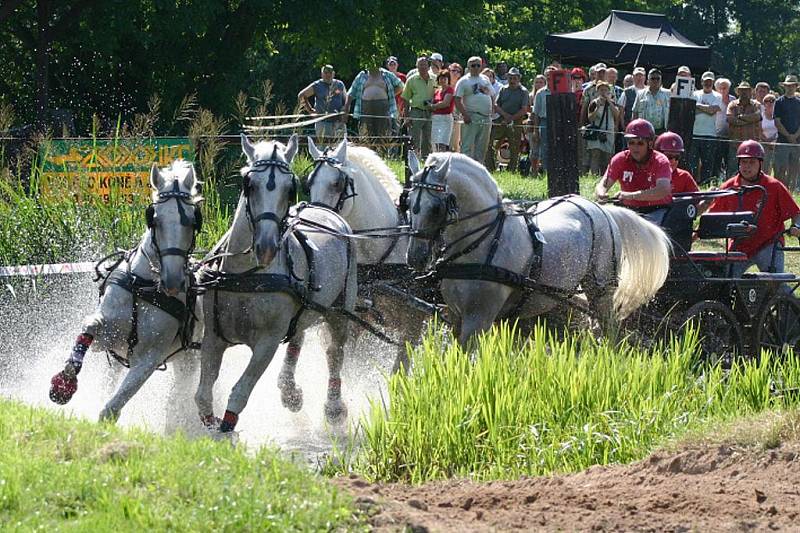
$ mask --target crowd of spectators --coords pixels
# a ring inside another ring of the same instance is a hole
[[[556,62],[531,79],[530,89],[523,85],[521,71],[501,60],[492,70],[482,58],[473,55],[463,64],[446,62],[440,53],[417,57],[415,68],[404,74],[396,57],[388,57],[383,66],[375,64],[358,73],[348,89],[336,78],[332,65],[323,65],[320,78],[301,90],[297,98],[310,114],[339,113],[314,125],[319,138],[340,138],[350,115],[357,121],[361,135],[379,139],[407,132],[422,158],[432,151],[459,151],[495,170],[500,152],[509,171],[521,169],[520,156],[532,174],[548,168],[547,101],[552,72],[565,69]],[[797,190],[800,171],[800,105],[797,76],[787,75],[776,92],[767,82],[733,84],[727,79],[707,70],[699,76],[700,85],[690,95],[696,102],[692,139],[685,139],[689,149],[684,162],[700,184],[729,178],[737,172],[736,150],[742,141],[757,140],[765,146],[764,172],[772,172],[791,190]],[[658,136],[668,129],[670,103],[675,87],[665,89],[661,70],[637,67],[622,76],[622,85],[617,85],[621,72],[600,62],[587,70],[577,67],[567,70],[578,104],[578,161],[581,172],[603,175],[612,156],[625,148],[622,133],[629,122],[641,117],[652,124]],[[677,76],[695,79],[689,67],[679,67]]]

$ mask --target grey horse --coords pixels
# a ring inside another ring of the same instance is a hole
[[[201,419],[208,428],[218,428],[221,433],[231,433],[257,382],[270,363],[280,343],[294,331],[298,340],[303,331],[323,319],[330,341],[326,350],[329,374],[328,393],[325,409],[326,420],[334,423],[343,421],[347,411],[341,397],[341,371],[349,323],[345,317],[329,310],[335,304],[352,313],[355,306],[357,286],[355,256],[347,239],[340,236],[350,234],[350,227],[335,213],[325,208],[307,207],[292,217],[287,217],[298,181],[288,166],[298,151],[297,135],[293,135],[286,145],[276,141],[263,141],[254,145],[242,134],[242,147],[248,163],[242,168],[243,188],[227,240],[216,247],[225,250],[218,264],[200,273],[201,283],[209,288],[202,298],[206,327],[202,344],[201,375],[195,399]],[[253,351],[250,362],[231,392],[224,417],[220,420],[213,415],[213,386],[219,374],[225,348],[244,343]]]

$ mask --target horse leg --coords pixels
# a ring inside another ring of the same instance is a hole
[[[135,358],[136,363],[132,365],[119,388],[112,398],[108,402],[101,412],[99,417],[101,421],[116,421],[118,418],[122,409],[127,403],[139,390],[145,382],[162,362],[165,354],[162,346],[151,347],[140,355]]]
[[[253,389],[271,361],[280,343],[280,336],[270,336],[261,340],[253,347],[251,358],[244,372],[233,388],[230,396],[225,414],[220,425],[219,432],[228,433],[234,430],[240,414],[246,406]]]
[[[302,408],[303,402],[303,398],[302,389],[296,385],[295,378],[295,372],[297,363],[303,342],[304,336],[304,332],[297,332],[289,341],[286,346],[285,355],[282,367],[278,377],[278,387],[281,392],[281,398],[283,406],[293,412],[297,412]]]
[[[167,402],[167,412],[166,427],[168,431],[186,425],[187,414],[185,408],[191,401],[191,386],[194,381],[198,365],[197,355],[193,349],[177,353],[169,361],[173,375],[172,384],[168,393]]]
[[[326,348],[326,352],[329,374],[327,398],[324,409],[326,420],[331,424],[341,424],[347,418],[347,408],[341,398],[341,374],[344,358],[344,347],[348,336],[349,324],[345,318],[330,315],[326,320],[326,328],[331,338]]]
[[[92,315],[85,324],[82,333],[78,335],[68,358],[62,371],[53,376],[49,393],[50,400],[61,405],[67,404],[77,390],[78,384],[77,376],[81,369],[85,355],[100,330],[101,320],[98,316]]]
[[[219,375],[223,355],[227,347],[226,343],[216,335],[211,334],[207,332],[203,339],[200,360],[200,377],[197,390],[194,398],[201,421],[208,428],[217,427],[219,420],[214,417],[213,406],[213,387]]]

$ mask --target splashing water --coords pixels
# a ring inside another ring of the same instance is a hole
[[[15,284],[13,292],[0,286],[0,396],[20,400],[28,404],[95,420],[127,371],[116,362],[108,363],[103,352],[89,351],[79,378],[79,389],[69,404],[62,407],[49,402],[48,395],[50,378],[62,368],[85,315],[91,312],[97,304],[96,288],[89,275],[73,275],[34,283],[30,280]],[[341,439],[346,431],[327,426],[323,413],[327,382],[327,368],[324,351],[316,331],[311,329],[307,334],[297,367],[296,381],[304,392],[304,404],[300,413],[292,413],[282,407],[276,380],[285,354],[282,346],[254,390],[237,426],[240,439],[252,448],[266,444],[275,445],[288,452],[296,452],[315,465],[320,455],[331,451],[334,439]],[[123,426],[139,426],[158,433],[170,433],[179,429],[193,436],[204,434],[193,399],[198,379],[197,370],[182,382],[182,390],[174,391],[177,363],[169,362],[167,371],[156,372],[125,407],[118,423]],[[368,407],[370,398],[386,397],[386,376],[392,364],[392,349],[375,350],[376,340],[365,333],[357,341],[348,343],[343,373],[342,395],[349,410],[348,424],[355,424]],[[249,348],[242,346],[227,350],[215,389],[215,412],[221,416],[231,389],[242,373],[250,357]]]

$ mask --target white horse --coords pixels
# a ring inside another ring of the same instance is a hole
[[[669,267],[670,243],[665,233],[630,210],[611,206],[602,206],[577,196],[550,199],[540,203],[525,214],[510,212],[495,181],[483,166],[460,154],[438,153],[429,155],[423,170],[412,151],[408,164],[415,174],[409,199],[411,227],[416,232],[409,242],[407,253],[408,264],[418,270],[434,269],[441,280],[440,287],[460,343],[465,346],[475,335],[488,329],[496,318],[506,316],[534,316],[548,311],[580,290],[585,293],[590,307],[606,326],[614,319],[620,320],[651,299],[665,281]],[[541,247],[541,259],[534,251]],[[534,223],[529,229],[526,219]]]
[[[298,180],[288,167],[298,150],[297,136],[293,135],[287,145],[273,141],[253,144],[242,134],[242,145],[248,164],[242,168],[243,188],[227,243],[221,244],[225,251],[217,268],[200,271],[200,281],[209,288],[203,297],[206,327],[202,347],[200,383],[195,398],[201,419],[209,427],[215,427],[218,421],[213,414],[213,386],[219,374],[223,353],[228,346],[245,343],[252,351],[250,362],[231,392],[224,417],[218,424],[222,433],[232,432],[257,382],[270,363],[279,344],[294,331],[300,333],[324,317],[328,333],[332,338],[326,351],[329,370],[328,396],[325,406],[325,416],[331,422],[340,422],[346,415],[346,408],[341,399],[341,370],[344,356],[343,347],[348,335],[348,319],[328,310],[336,304],[351,312],[354,308],[357,288],[355,257],[351,254],[349,242],[338,235],[350,233],[349,225],[332,211],[317,207],[304,208],[297,216],[287,216]]]
[[[366,284],[360,272],[360,293],[372,303],[372,308],[392,330],[395,337],[402,339],[418,339],[427,315],[421,311],[411,307],[396,296],[386,282],[402,280],[411,274],[404,263],[408,237],[395,229],[405,221],[394,204],[403,192],[395,174],[377,154],[369,148],[350,145],[345,138],[334,150],[320,151],[309,136],[308,141],[309,151],[315,165],[306,185],[312,204],[326,206],[338,212],[356,232],[378,228],[383,229],[375,235],[355,240],[360,271],[369,272],[379,280],[377,284]],[[284,395],[290,394],[297,398],[299,390],[293,381],[297,355],[291,358],[287,357],[279,377],[279,387]],[[398,346],[393,371],[402,365],[408,366],[406,346]]]
[[[101,412],[100,419],[116,420],[122,409],[166,358],[187,348],[194,315],[191,302],[187,306],[187,296],[192,280],[188,259],[202,224],[199,189],[193,166],[181,159],[160,171],[154,163],[151,172],[152,203],[146,211],[147,229],[137,247],[110,273],[101,286],[102,298],[96,311],[86,319],[64,369],[51,379],[50,397],[55,403],[66,404],[77,390],[77,375],[82,366],[84,357],[90,346],[115,353],[130,365],[130,369],[119,388]],[[202,335],[202,325],[195,328],[195,335]]]

